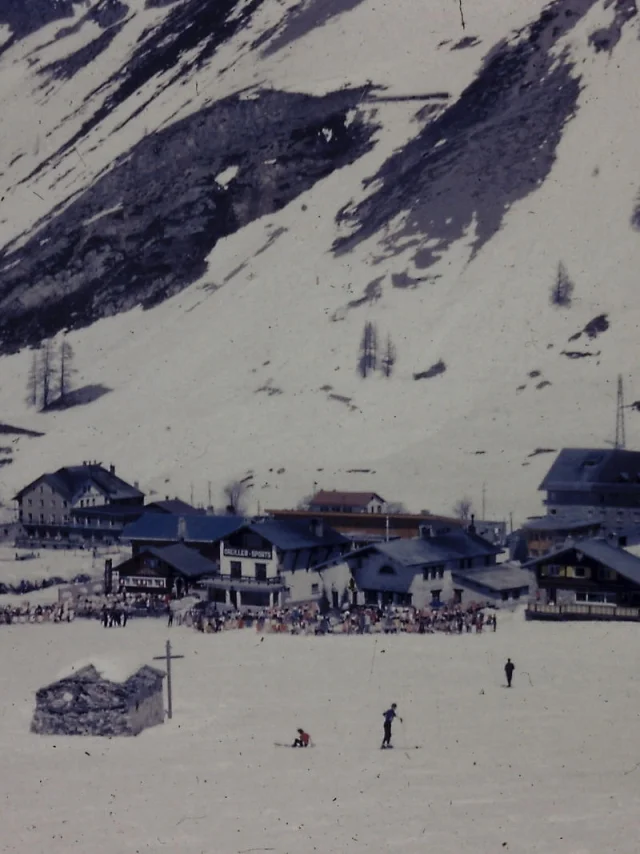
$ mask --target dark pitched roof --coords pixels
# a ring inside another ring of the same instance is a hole
[[[172,515],[204,515],[204,511],[176,498],[158,501],[145,505],[145,512],[160,512]]]
[[[461,529],[452,529],[444,533],[435,534],[429,537],[420,537],[408,539],[400,538],[380,543],[374,543],[346,554],[345,560],[376,552],[385,556],[406,568],[413,568],[431,564],[440,564],[448,561],[500,554],[503,550],[477,535]],[[315,568],[320,569],[336,564],[335,559]]]
[[[578,540],[570,546],[563,547],[543,556],[527,562],[524,567],[534,567],[541,563],[551,562],[562,556],[572,552],[581,552],[606,567],[614,570],[629,580],[640,585],[640,559],[628,551],[612,544],[601,538],[590,538]]]
[[[152,512],[143,514],[138,520],[126,526],[122,534],[122,538],[131,540],[154,541],[169,543],[180,541],[179,529],[182,525],[184,529],[184,542],[217,542],[234,532],[244,525],[246,521],[243,517],[231,516],[186,515],[182,516]]]
[[[324,547],[345,545],[351,542],[346,537],[324,524],[321,533],[316,533],[317,530],[310,521],[300,520],[291,520],[281,521],[270,519],[250,523],[247,527],[262,537],[276,547],[284,551],[318,547]]]
[[[384,501],[379,494],[372,492],[358,492],[322,490],[315,494],[309,503],[311,507],[316,507],[325,506],[329,507],[336,506],[360,506],[364,507],[373,499]]]
[[[471,585],[478,585],[497,592],[528,587],[532,581],[531,572],[511,564],[504,564],[485,569],[461,571],[452,571],[452,578],[458,580],[463,584],[467,582]]]
[[[617,449],[591,449],[567,448],[561,450],[546,476],[539,487],[540,490],[567,489],[582,491],[589,491],[600,485],[633,486],[640,486],[640,452]]]
[[[452,560],[499,554],[502,550],[477,535],[461,529],[453,529],[446,533],[436,534],[431,537],[420,537],[412,539],[399,539],[380,544],[376,544],[371,547],[406,566],[416,566],[427,563],[435,563]]]
[[[136,487],[132,486],[99,464],[89,464],[91,465],[72,466],[60,468],[55,473],[46,473],[30,483],[16,494],[15,499],[20,498],[23,494],[42,482],[46,482],[57,492],[69,500],[73,499],[85,485],[92,484],[114,501],[136,498],[142,498],[144,494]]]
[[[144,552],[151,554],[166,563],[181,574],[189,578],[199,578],[216,574],[218,570],[217,564],[202,555],[194,549],[180,543],[160,548],[152,547],[145,548]]]

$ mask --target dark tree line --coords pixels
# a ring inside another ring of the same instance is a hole
[[[358,364],[358,372],[363,379],[379,369],[386,377],[391,377],[397,358],[396,349],[389,334],[386,339],[381,350],[377,328],[373,322],[367,321],[364,327],[359,349]]]
[[[70,343],[64,337],[58,346],[51,340],[45,341],[33,352],[27,380],[27,404],[42,411],[54,406],[66,406],[72,387],[72,378],[75,372],[74,364],[74,352]]]

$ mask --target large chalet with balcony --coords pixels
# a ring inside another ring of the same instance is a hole
[[[620,538],[612,535],[605,537],[582,539],[563,546],[528,562],[525,566],[535,573],[538,591],[538,601],[543,604],[558,605],[571,605],[575,603],[600,604],[615,606],[640,606],[640,547],[622,545]]]
[[[236,516],[175,516],[148,513],[124,529],[123,536],[132,545],[132,558],[111,570],[113,586],[132,592],[143,589],[160,594],[175,592],[179,595],[194,585],[208,588],[210,601],[233,607],[272,607],[284,604],[292,598],[293,579],[301,574],[309,574],[315,566],[348,551],[350,547],[349,540],[320,521],[256,519],[249,520]],[[190,559],[189,550],[197,557]]]
[[[109,541],[117,538],[124,524],[131,518],[141,514],[144,501],[144,493],[140,491],[137,484],[132,485],[117,476],[113,464],[108,469],[96,462],[84,462],[78,466],[63,467],[53,473],[44,474],[18,492],[14,498],[18,506],[18,519],[27,540],[36,541],[60,541],[71,542],[79,540]]]

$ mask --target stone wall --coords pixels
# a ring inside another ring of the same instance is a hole
[[[129,712],[128,717],[131,729],[131,734],[136,735],[146,728],[164,723],[165,714],[163,692],[158,692],[137,703]]]

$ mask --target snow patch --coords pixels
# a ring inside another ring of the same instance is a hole
[[[231,182],[231,181],[235,179],[239,171],[239,166],[235,165],[227,168],[218,174],[215,178],[216,182],[224,188],[226,189]]]

